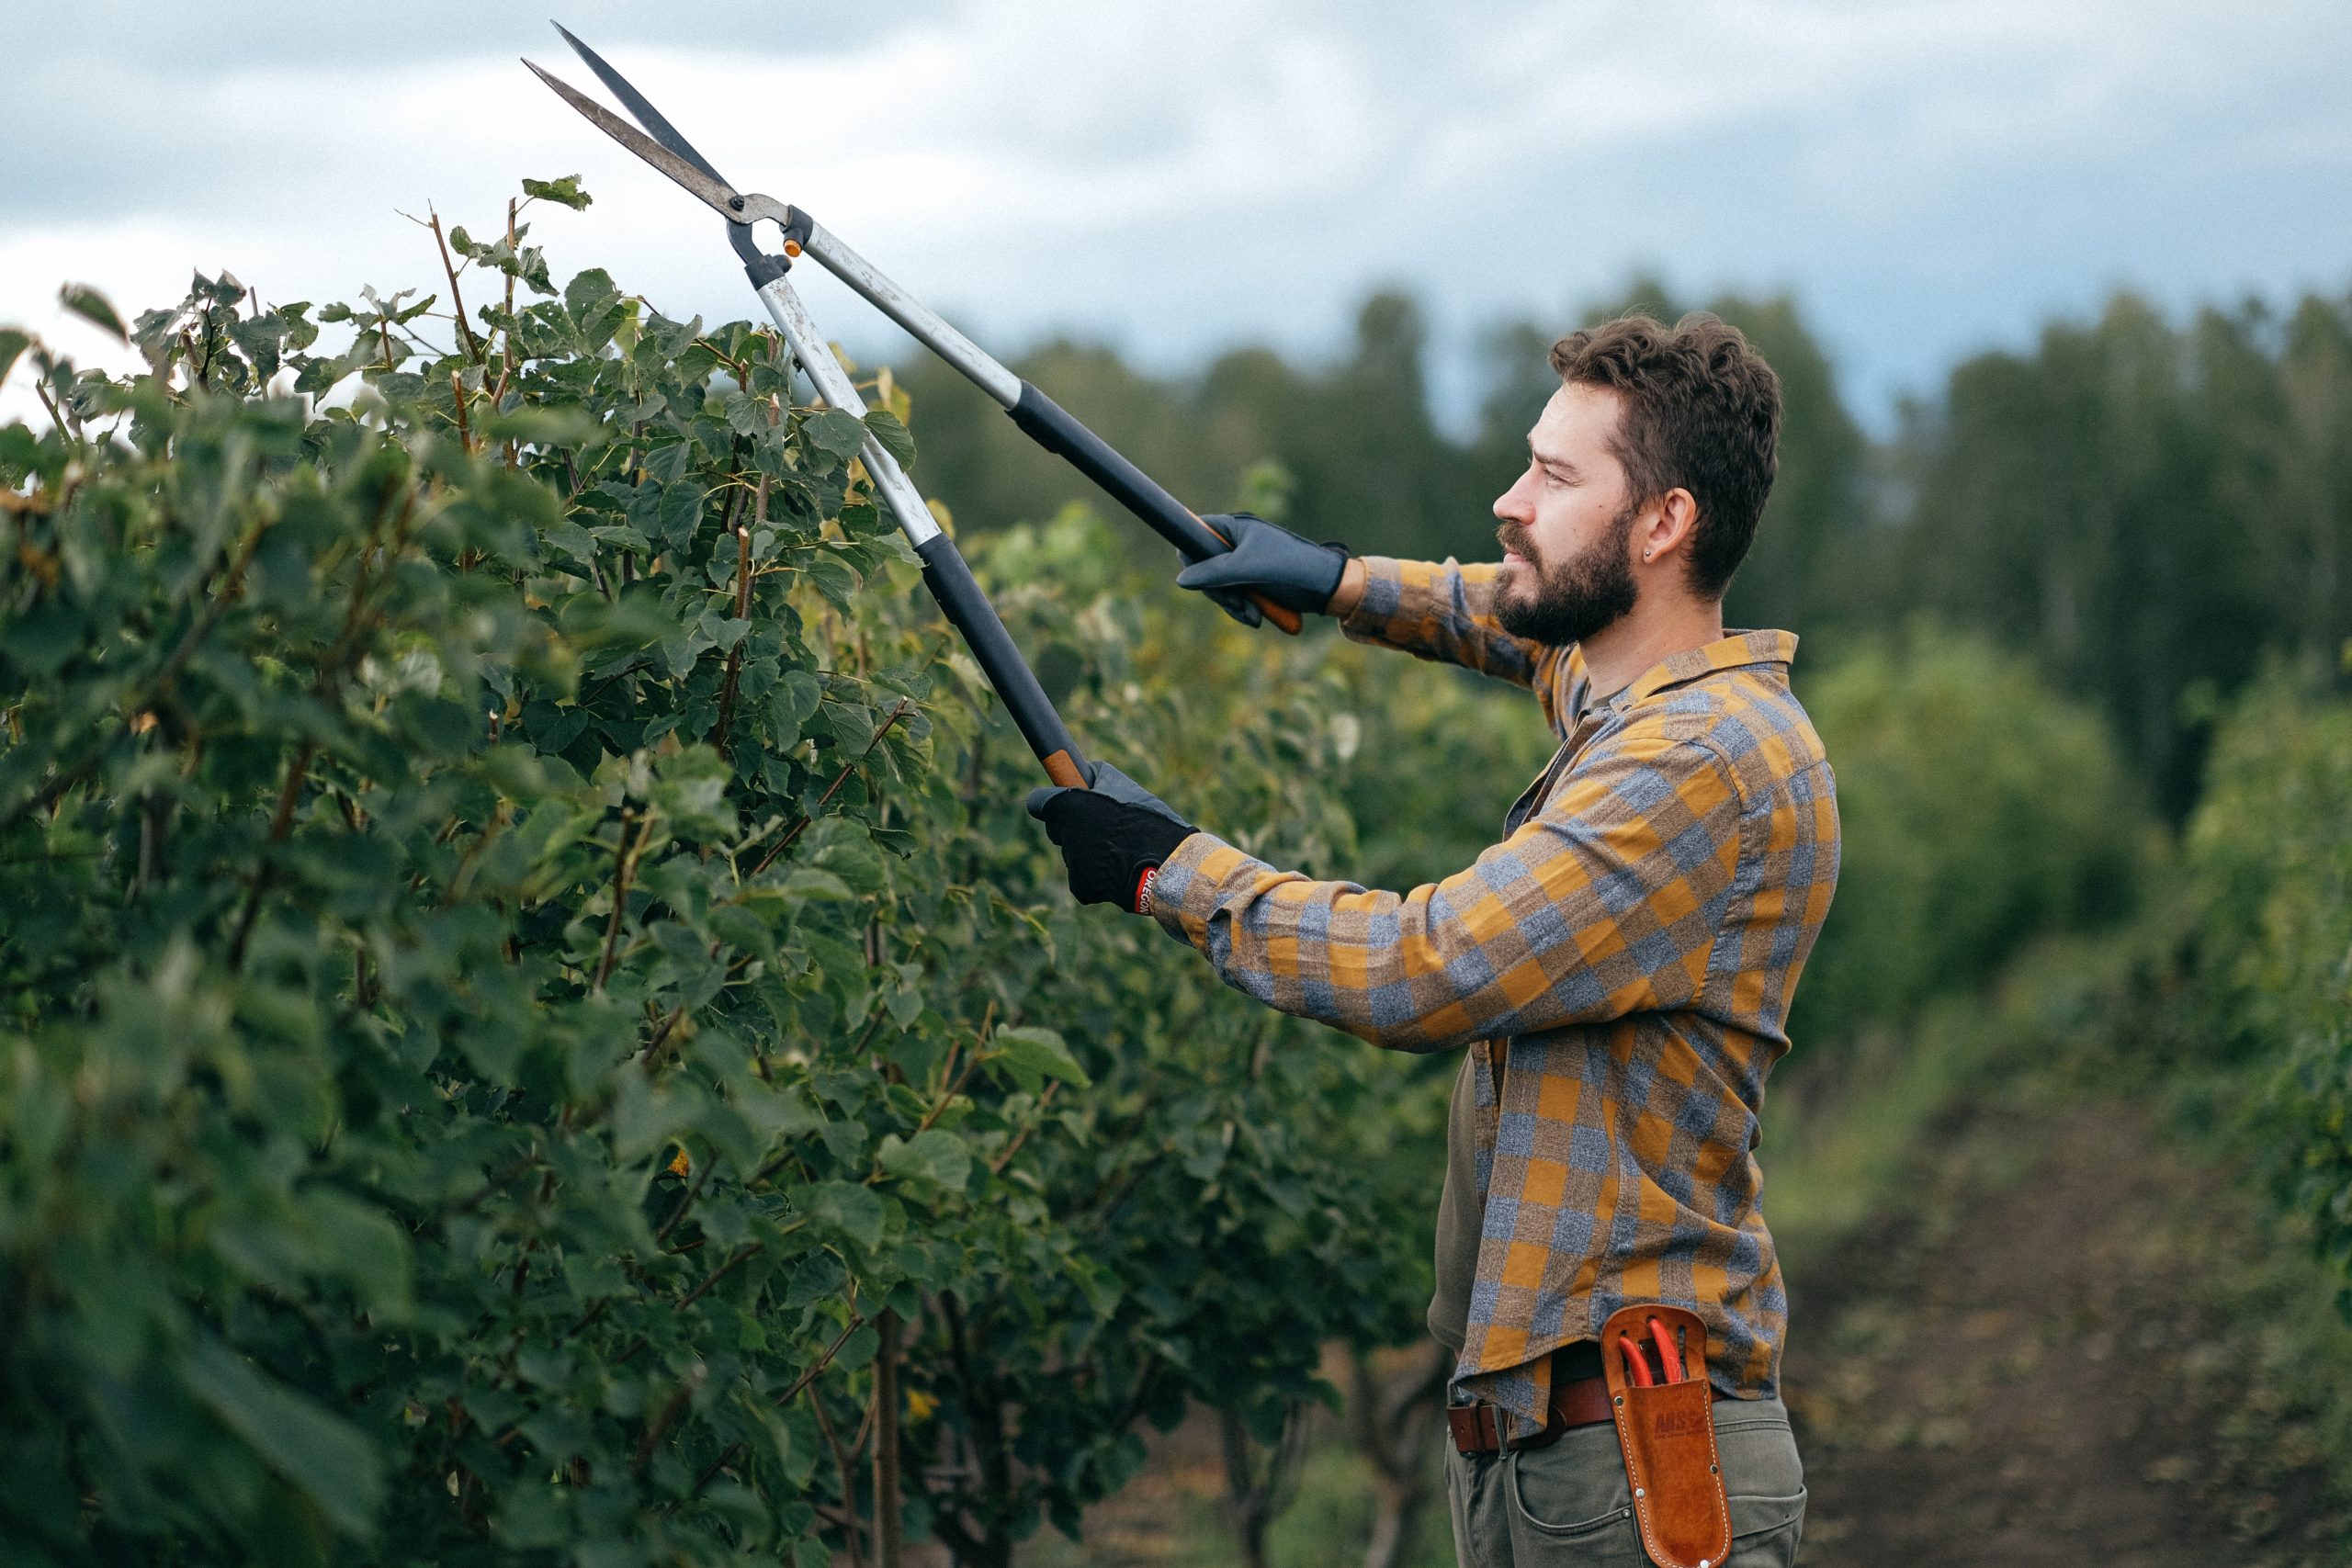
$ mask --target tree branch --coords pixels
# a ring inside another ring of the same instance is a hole
[[[624,922],[633,860],[631,850],[631,832],[639,822],[634,808],[625,807],[616,850],[616,881],[613,906],[593,987],[600,995],[605,988],[616,962],[619,932]],[[644,835],[640,830],[636,842],[641,847]]]
[[[300,744],[288,772],[272,820],[269,835],[270,843],[281,843],[288,835],[307,769],[317,750],[317,741],[306,738]],[[262,900],[273,877],[274,863],[266,859],[254,875],[227,956],[227,965],[232,974],[240,970]]]
[[[771,865],[820,814],[859,763],[865,760],[890,729],[912,710],[911,700],[902,700],[878,728],[857,758],[845,764],[828,787],[812,810],[793,826],[755,866],[749,875],[755,878]]]
[[[453,312],[464,346],[478,366],[485,362],[483,347],[474,336],[467,321],[457,274],[436,212],[428,207],[430,217],[429,227],[435,238],[452,293]],[[461,412],[460,422],[462,427],[463,416]]]
[[[779,1408],[786,1406],[827,1369],[851,1336],[866,1322],[863,1315],[853,1311],[843,1331],[807,1371],[773,1403]],[[698,1496],[744,1446],[740,1439],[728,1447],[698,1477],[688,1496]]]

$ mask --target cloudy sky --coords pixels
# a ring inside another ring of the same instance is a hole
[[[1794,289],[1833,349],[1858,412],[1873,423],[1967,352],[2029,343],[2039,323],[2131,285],[2171,306],[2352,286],[2352,6],[2340,0],[879,0],[863,6],[788,0],[560,0],[559,15],[634,78],[738,185],[797,202],[1000,353],[1060,330],[1100,337],[1169,369],[1253,338],[1311,355],[1334,352],[1367,288],[1397,283],[1423,297],[1436,333],[1442,394],[1458,414],[1481,331],[1514,314],[1557,324],[1642,267],[1685,291]],[[270,299],[348,299],[361,286],[438,285],[428,240],[402,211],[492,228],[518,176],[580,173],[597,201],[586,214],[546,211],[536,229],[560,275],[599,265],[675,315],[753,312],[718,223],[532,82],[518,53],[591,85],[536,7],[492,0],[269,0],[198,5],[154,0],[0,0],[12,60],[0,164],[0,315],[94,357],[101,344],[54,309],[61,280],[94,282],[129,310],[176,298],[191,268],[231,269]],[[812,286],[809,303],[829,333],[870,354],[902,347],[843,292]]]

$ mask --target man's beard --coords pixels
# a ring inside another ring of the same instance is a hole
[[[1555,647],[1586,641],[1628,614],[1635,605],[1638,590],[1628,561],[1629,537],[1640,508],[1631,504],[1613,518],[1601,537],[1577,555],[1555,564],[1544,563],[1532,552],[1526,528],[1516,522],[1505,522],[1497,529],[1498,541],[1524,560],[1524,572],[1514,570],[1495,602],[1495,613],[1504,630],[1512,636]],[[1525,574],[1535,578],[1532,595],[1516,592]]]

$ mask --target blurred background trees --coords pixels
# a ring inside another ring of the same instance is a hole
[[[1492,550],[1490,504],[1524,461],[1524,434],[1555,383],[1543,353],[1559,331],[1626,310],[1713,310],[1748,333],[1781,375],[1787,401],[1781,468],[1764,527],[1726,603],[1733,624],[1784,626],[1811,639],[1808,662],[1926,615],[2027,658],[2045,680],[2103,715],[2152,799],[2176,823],[2192,805],[2214,700],[2238,688],[2269,650],[2326,660],[2352,631],[2352,299],[2312,296],[2285,308],[2253,300],[2173,323],[2138,297],[2120,293],[2095,321],[2052,322],[2030,353],[1986,353],[1955,367],[1937,397],[1908,405],[1883,440],[1860,428],[1804,310],[1786,295],[1693,298],[1640,277],[1617,296],[1549,322],[1507,322],[1487,335],[1476,423],[1453,435],[1430,415],[1422,317],[1408,296],[1381,292],[1363,303],[1351,344],[1328,365],[1297,366],[1263,348],[1234,349],[1190,378],[1151,377],[1102,345],[1054,341],[1020,358],[1017,367],[1203,511],[1237,507],[1255,498],[1250,474],[1271,461],[1286,481],[1290,526],[1366,552],[1472,557]],[[926,479],[966,525],[985,532],[1092,495],[1086,482],[1031,446],[983,398],[925,358],[901,370],[924,413]],[[1143,562],[1160,547],[1120,521]]]

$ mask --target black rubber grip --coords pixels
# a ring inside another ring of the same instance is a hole
[[[942,533],[917,548],[928,590],[970,649],[988,681],[999,695],[1033,752],[1053,771],[1057,754],[1082,779],[1087,772],[1087,761],[993,607],[978,584],[952,538]]]
[[[1007,412],[1017,425],[1041,446],[1065,458],[1176,547],[1191,562],[1225,553],[1231,546],[1169,492],[1036,388],[1024,380],[1019,400]]]

